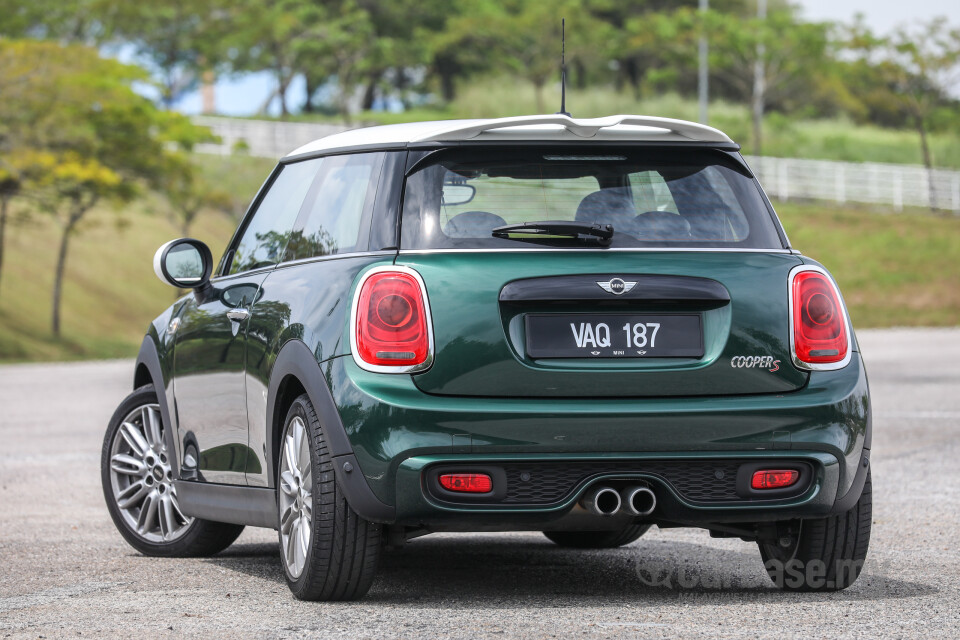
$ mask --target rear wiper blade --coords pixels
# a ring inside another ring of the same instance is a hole
[[[514,235],[538,235],[575,238],[587,237],[597,239],[598,243],[605,246],[610,244],[614,233],[613,225],[607,224],[588,223],[572,221],[537,221],[506,225],[493,229],[491,234],[495,237],[509,239]]]

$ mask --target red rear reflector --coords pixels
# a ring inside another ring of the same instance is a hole
[[[791,486],[797,482],[799,478],[799,472],[795,470],[763,470],[754,472],[750,486],[754,489],[772,489],[783,488]]]
[[[355,353],[363,363],[377,367],[386,367],[385,372],[403,372],[415,370],[421,365],[428,365],[431,351],[429,321],[425,293],[418,277],[411,271],[391,268],[372,272],[364,281],[357,295],[354,331]]]
[[[449,491],[469,493],[489,493],[492,489],[492,479],[489,475],[480,473],[459,473],[455,474],[443,474],[439,476],[439,481],[442,487]]]
[[[812,364],[826,364],[839,363],[847,357],[849,350],[846,319],[838,292],[829,277],[819,271],[803,270],[795,274],[792,283],[792,314],[794,349],[796,357],[801,363]]]

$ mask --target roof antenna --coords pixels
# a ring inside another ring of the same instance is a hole
[[[571,117],[570,113],[566,111],[565,102],[565,84],[566,80],[565,59],[565,18],[562,18],[562,32],[561,71],[561,109],[557,114]]]

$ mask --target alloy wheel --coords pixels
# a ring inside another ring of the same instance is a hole
[[[114,500],[124,520],[130,529],[143,539],[152,543],[166,543],[178,539],[187,532],[194,519],[183,514],[180,509],[173,480],[169,454],[163,436],[163,425],[158,404],[147,404],[136,408],[127,415],[114,435],[110,455],[110,477]]]
[[[301,575],[305,566],[311,540],[313,503],[312,488],[312,466],[310,457],[309,440],[305,424],[299,416],[294,416],[290,421],[283,436],[279,486],[281,551],[286,569],[291,577],[295,579]]]

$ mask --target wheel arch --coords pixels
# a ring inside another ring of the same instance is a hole
[[[155,337],[148,333],[144,338],[136,360],[134,379],[134,388],[136,389],[149,384],[153,386],[156,393],[163,421],[166,428],[164,433],[168,450],[174,452],[171,465],[174,478],[180,479],[180,450],[178,444],[178,439],[175,435],[177,428],[174,411],[170,408],[169,399],[171,395],[168,391],[168,376],[163,375],[165,370],[156,346]]]
[[[334,463],[334,469],[338,483],[352,509],[365,519],[376,522],[387,523],[395,521],[395,508],[379,500],[369,487],[361,471],[324,374],[314,354],[304,342],[295,339],[287,341],[279,352],[272,368],[268,390],[267,409],[266,440],[270,448],[266,457],[269,486],[275,488],[280,438],[289,406],[302,392],[307,394],[321,423]]]

